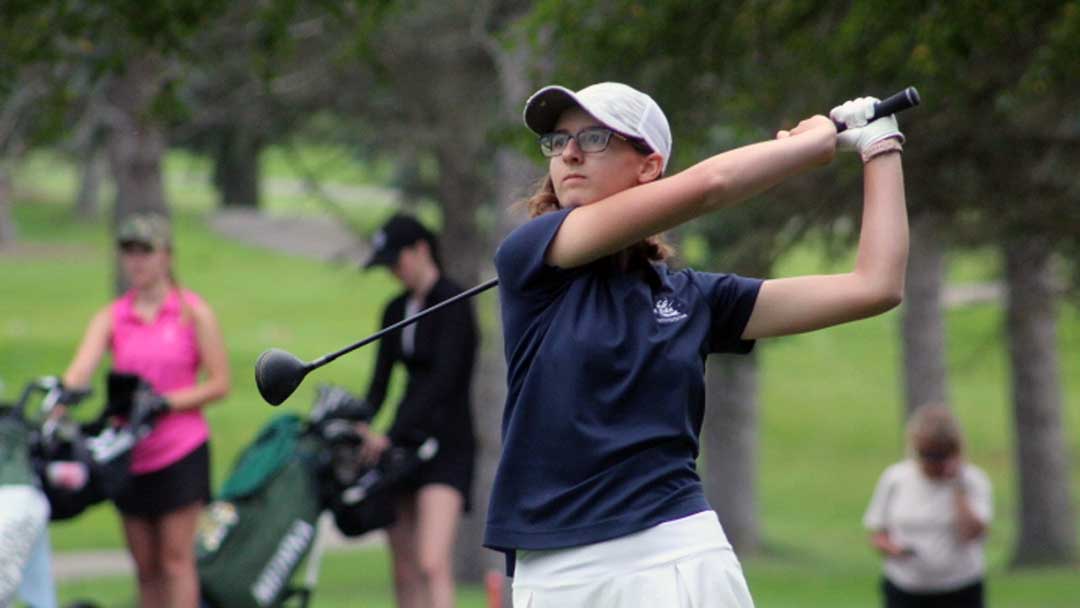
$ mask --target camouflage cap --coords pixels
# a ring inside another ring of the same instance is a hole
[[[121,223],[117,231],[117,243],[138,243],[148,245],[155,250],[168,249],[171,244],[171,229],[169,219],[164,215],[157,213],[135,213],[127,216]]]

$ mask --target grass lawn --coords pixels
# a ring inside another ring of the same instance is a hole
[[[875,606],[880,562],[869,549],[859,522],[878,474],[901,455],[898,312],[881,317],[811,334],[760,343],[761,428],[759,501],[767,549],[742,561],[759,607]],[[284,410],[305,411],[319,382],[341,383],[359,392],[365,389],[375,349],[364,348],[312,374],[287,403],[275,410],[262,403],[253,384],[253,364],[260,351],[275,345],[308,360],[374,332],[381,305],[395,289],[391,276],[291,257],[232,242],[207,230],[205,219],[214,198],[202,181],[205,171],[196,160],[170,159],[170,196],[177,211],[177,269],[180,281],[203,295],[217,311],[229,347],[234,389],[228,399],[207,411],[214,431],[213,462],[215,481],[221,484],[236,454],[268,418]],[[21,246],[0,256],[0,381],[0,398],[13,399],[23,381],[38,375],[62,373],[91,315],[109,300],[113,259],[104,223],[75,223],[60,200],[70,200],[71,174],[42,161],[16,176],[16,184],[34,184],[34,190],[22,190],[15,209]],[[988,547],[990,604],[996,608],[1080,606],[1080,570],[1065,568],[1016,571],[1006,568],[1016,533],[1017,498],[1006,350],[1003,343],[1002,307],[990,302],[952,310],[947,317],[952,398],[967,433],[971,459],[988,471],[995,489],[995,520]],[[391,606],[387,557],[381,548],[327,554],[313,606]],[[1068,304],[1061,309],[1060,348],[1074,501],[1080,492],[1080,311]],[[104,505],[71,522],[54,524],[51,535],[58,551],[122,546],[114,511]],[[97,579],[62,584],[62,598],[91,597],[110,607],[132,606],[132,580]],[[996,257],[980,252],[955,259],[951,275],[957,281],[992,279],[997,276]],[[815,248],[809,245],[784,260],[779,274],[830,270]],[[374,224],[387,212],[384,202],[357,203],[350,209],[363,222]],[[468,586],[461,591],[460,606],[484,606],[481,589]],[[294,203],[272,197],[270,206],[273,213],[287,214]],[[96,414],[100,399],[90,399],[82,415]],[[303,213],[318,212],[315,204],[299,206]],[[278,159],[269,163],[277,170],[286,163]]]

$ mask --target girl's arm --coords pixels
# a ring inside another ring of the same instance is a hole
[[[227,354],[221,331],[213,311],[204,302],[190,302],[190,308],[195,326],[200,356],[205,373],[205,378],[194,386],[164,394],[172,410],[182,410],[201,407],[226,396],[230,389],[230,372]]]
[[[742,336],[745,340],[805,332],[879,314],[898,305],[902,299],[908,251],[908,227],[900,152],[891,152],[874,157],[867,162],[864,169],[864,208],[856,262],[853,272],[835,275],[796,277],[764,281],[752,313]]]
[[[646,182],[617,193],[603,200],[574,209],[565,219],[546,254],[546,261],[551,265],[566,268],[580,266],[623,249],[648,237],[672,228],[711,211],[733,205],[771,188],[785,179],[832,160],[836,146],[836,130],[831,120],[821,115],[804,120],[789,133],[783,131],[776,140],[753,144],[713,156],[676,175],[653,181],[657,174],[641,175],[639,180]]]
[[[92,377],[101,361],[108,346],[109,337],[111,332],[111,317],[109,307],[105,307],[94,316],[89,324],[75,355],[62,377],[63,385],[68,388],[77,390],[89,388]]]

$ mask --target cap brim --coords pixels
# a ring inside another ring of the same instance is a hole
[[[381,251],[372,255],[363,266],[364,269],[370,269],[379,266],[393,266],[397,259],[399,251]]]
[[[144,246],[155,251],[166,248],[164,244],[149,239],[134,237],[125,237],[123,238],[119,238],[115,241],[118,247],[122,247],[129,244]]]
[[[564,87],[556,85],[552,85],[543,88],[536,92],[527,100],[523,115],[524,122],[528,128],[539,135],[549,133],[553,131],[560,115],[567,109],[571,107],[584,107],[574,92]]]

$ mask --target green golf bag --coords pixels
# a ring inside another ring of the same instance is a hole
[[[304,433],[304,423],[296,415],[282,415],[271,420],[262,430],[254,442],[240,456],[220,495],[205,511],[196,543],[197,561],[202,597],[207,604],[215,608],[263,608],[280,606],[292,595],[304,595],[308,590],[292,587],[289,582],[315,541],[318,518],[322,509],[316,471],[317,449],[312,438]]]

